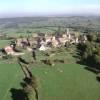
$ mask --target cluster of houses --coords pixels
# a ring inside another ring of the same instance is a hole
[[[13,48],[13,45],[9,45],[11,46],[6,46],[4,49],[5,53],[8,55],[19,56],[25,54],[21,52],[15,52]]]
[[[24,36],[24,38],[22,37],[16,39],[15,43],[9,46],[6,46],[4,49],[4,50],[7,54],[16,55],[23,55],[24,53],[15,52],[14,50],[15,46],[20,47],[21,47],[28,50],[29,51],[33,51],[34,49],[34,48],[39,50],[41,51],[45,51],[49,49],[56,48],[64,46],[66,46],[66,44],[70,44],[68,45],[72,44],[85,43],[87,40],[87,36],[83,34],[78,34],[78,35],[74,32],[70,32],[68,28],[66,31],[62,33],[48,34],[41,33],[35,34],[33,34],[33,36],[25,38]]]
[[[70,33],[68,28],[67,31],[62,33],[52,34],[43,34],[45,33],[33,34],[35,35],[29,38],[18,38],[16,41],[16,45],[25,48],[23,47],[27,47],[29,49],[28,47],[32,47],[36,48],[41,51],[43,51],[53,48],[62,47],[60,46],[64,46],[67,44],[65,43],[73,44],[84,43],[88,40],[87,39],[86,35],[82,34],[83,35],[76,35],[75,32]]]

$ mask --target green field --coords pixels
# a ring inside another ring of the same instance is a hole
[[[73,48],[71,52],[70,48],[69,50],[62,49],[62,52],[61,50],[56,51],[55,55],[49,59],[66,59],[67,61],[67,63],[57,63],[53,66],[46,65],[40,62],[41,59],[45,59],[49,57],[48,56],[44,56],[44,53],[42,52],[37,52],[37,55],[38,63],[34,64],[30,64],[30,68],[33,74],[37,78],[38,84],[39,100],[100,100],[100,84],[96,79],[96,75],[93,73],[83,68],[87,66],[76,64],[76,59],[71,56],[76,54],[74,48],[75,47],[70,47]],[[7,60],[1,60],[0,63],[0,100],[15,100],[17,99],[12,99],[12,94],[10,90],[12,89],[16,89],[16,91],[22,88],[20,84],[22,82],[23,82],[24,75],[20,67],[16,61],[15,59],[11,59]],[[28,61],[32,60],[31,55],[31,54],[26,52],[26,55],[22,56]],[[8,44],[8,41],[1,40],[0,43],[1,45],[2,43],[1,47]],[[12,93],[16,95],[18,94],[14,93]]]
[[[0,49],[6,47],[4,46],[8,46],[10,44],[10,40],[0,40]]]
[[[38,82],[39,100],[99,100],[100,98],[100,84],[97,80],[96,82],[96,78],[95,74],[84,69],[85,66],[80,65],[76,64],[57,64],[54,66],[50,66],[43,64],[35,64],[30,66],[31,69],[34,76],[35,75],[37,78]],[[4,61],[0,62],[0,100],[12,100],[12,95],[10,91],[11,88],[19,89],[21,88],[20,83],[24,77],[20,67],[17,63],[13,63],[11,64]]]

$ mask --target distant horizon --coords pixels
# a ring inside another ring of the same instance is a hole
[[[3,19],[8,18],[25,18],[23,17],[27,18],[31,18],[34,17],[32,18],[37,17],[100,17],[100,15],[90,14],[57,14],[55,15],[27,15],[13,16],[14,15],[10,16],[5,16],[1,17],[0,15],[0,19],[2,19],[5,18]]]
[[[100,0],[74,0],[76,1],[70,0],[57,0],[59,1],[55,0],[23,0],[25,1],[21,0],[0,0],[0,18],[18,17],[35,16],[55,16],[72,15],[77,15],[92,16],[90,15],[95,16],[100,16],[100,12],[99,14],[100,8]]]

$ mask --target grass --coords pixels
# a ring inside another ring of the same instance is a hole
[[[38,33],[39,32],[48,34],[53,33],[59,28],[55,27],[51,27],[47,26],[49,27],[35,27],[31,28],[33,27],[29,28],[29,27],[24,28],[20,28],[16,29],[18,28],[14,29],[10,28],[9,29],[5,29],[4,32],[8,35],[6,36],[13,37],[11,36],[15,37],[19,37],[22,36],[27,37],[29,35],[33,35],[31,34]],[[31,33],[28,34],[27,31],[29,30]]]
[[[10,45],[10,40],[0,40],[0,48],[5,48],[3,47],[8,46],[9,43]]]
[[[99,87],[100,89],[100,83],[97,82],[94,74],[83,69],[84,66],[79,65],[75,64],[59,64],[51,68],[48,66],[46,66],[42,65],[42,66],[38,68],[38,66],[33,68],[33,73],[39,78],[40,82],[40,100],[99,100],[100,98],[99,91],[100,93]],[[62,72],[59,71],[62,70]]]
[[[0,100],[11,100],[10,91],[11,88],[18,87],[16,88],[20,87],[19,84],[20,80],[21,82],[22,75],[20,70],[20,66],[19,68],[18,64],[11,64],[5,63],[4,65],[3,61],[1,64],[0,62]]]
[[[56,52],[56,54],[49,59],[59,59],[57,58],[63,59],[63,58],[69,61],[65,64],[56,64],[53,66],[46,65],[42,63],[39,62],[35,64],[30,64],[30,68],[34,76],[35,75],[36,77],[38,82],[39,100],[100,100],[100,84],[96,79],[96,75],[93,73],[84,69],[85,66],[81,65],[75,63],[75,58],[72,57],[72,54],[68,53],[65,49],[64,52],[60,51],[61,52]],[[0,100],[13,100],[12,97],[12,93],[11,95],[10,89],[14,88],[15,89],[19,89],[21,88],[20,84],[23,80],[24,76],[22,71],[20,67],[15,60],[11,60],[9,64],[9,60],[4,60],[6,61],[1,60],[0,63]],[[37,59],[42,60],[40,59],[45,59],[49,56],[44,56],[44,54],[38,51],[37,52]],[[28,61],[32,60],[31,55],[31,53],[27,53],[26,51],[27,54],[23,56],[27,61]],[[0,43],[2,44],[1,48],[5,43],[6,46],[7,42],[8,41],[0,41]],[[74,52],[70,52],[74,54],[75,54],[75,49]]]
[[[40,100],[99,100],[100,98],[100,94],[99,96],[100,90],[100,83],[97,81],[96,80],[95,74],[92,74],[94,73],[88,71],[83,68],[84,66],[76,64],[58,64],[54,66],[53,67],[42,64],[41,65],[37,64],[33,64],[35,65],[31,65],[31,69],[34,76],[35,75],[37,78],[38,82],[38,86],[39,96]],[[20,67],[17,63],[9,64],[2,62],[0,64],[0,100],[12,100],[11,94],[10,91],[11,88],[19,89],[20,87],[20,82],[22,82],[23,76],[23,74],[21,70],[20,71]]]

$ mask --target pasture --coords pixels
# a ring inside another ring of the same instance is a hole
[[[39,100],[99,100],[100,98],[100,94],[99,96],[100,90],[100,84],[96,79],[96,75],[93,73],[84,69],[85,66],[73,63],[68,63],[64,64],[60,63],[53,65],[55,66],[50,66],[39,62],[38,63],[32,64],[30,64],[30,68],[34,76],[36,76],[37,80],[38,80],[38,84]],[[18,90],[22,89],[20,83],[23,82],[24,75],[20,67],[14,59],[10,61],[8,60],[4,60],[0,61],[0,100],[15,100],[12,95],[17,96],[18,91]],[[14,89],[17,91],[17,92],[13,93],[9,90]],[[42,60],[42,57],[41,58]]]

